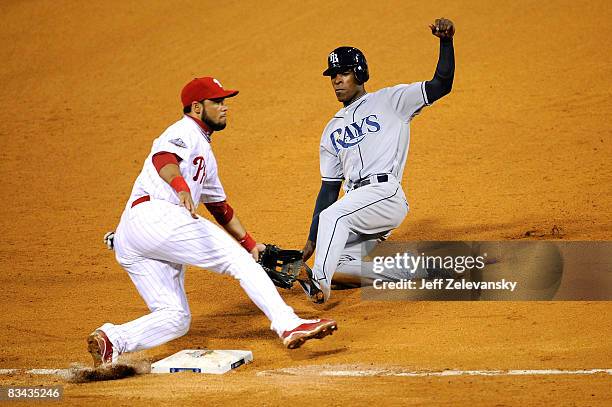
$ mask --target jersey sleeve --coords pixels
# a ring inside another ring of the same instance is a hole
[[[392,107],[402,119],[409,120],[421,111],[422,108],[429,105],[429,104],[425,90],[425,82],[417,82],[409,84],[402,84],[382,89],[381,91],[388,99]]]
[[[323,181],[343,181],[344,176],[341,162],[338,155],[338,150],[335,145],[335,141],[330,136],[326,136],[327,132],[325,130],[320,145],[320,167],[321,177]]]
[[[152,155],[163,151],[176,154],[182,160],[187,161],[190,157],[190,153],[194,142],[191,135],[186,133],[178,134],[175,132],[168,131],[158,138],[152,148]]]
[[[205,166],[206,174],[203,183],[202,191],[200,197],[200,202],[205,203],[209,203],[220,202],[226,200],[226,195],[218,175],[218,169],[216,159],[210,149],[206,157]]]

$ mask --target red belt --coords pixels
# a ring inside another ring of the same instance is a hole
[[[150,201],[150,196],[146,195],[147,196],[143,196],[133,201],[131,205],[132,208],[141,203],[145,202]]]

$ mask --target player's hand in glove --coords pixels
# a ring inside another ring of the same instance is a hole
[[[255,261],[258,261],[262,252],[266,249],[266,245],[259,243],[256,244],[256,245],[251,252],[250,252],[253,257]]]
[[[431,30],[433,35],[442,39],[447,38],[449,39],[452,38],[455,32],[455,28],[453,23],[450,19],[441,18],[435,20],[434,24],[430,24],[429,27]]]
[[[271,244],[266,244],[263,251],[260,252],[258,262],[266,272],[274,284],[279,287],[287,289],[291,288],[304,267],[308,267],[302,260],[302,251],[296,250],[287,250]]]
[[[300,284],[312,301],[316,303],[322,303],[324,300],[324,294],[313,280],[312,272],[308,265],[303,262],[303,252],[298,250],[286,250],[274,245],[266,244],[263,252],[261,252],[258,262],[276,286],[281,288],[290,289],[296,281]]]

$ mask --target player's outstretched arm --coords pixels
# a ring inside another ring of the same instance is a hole
[[[217,202],[205,203],[205,207],[213,216],[219,225],[221,226],[245,248],[254,258],[257,262],[259,255],[259,253],[265,249],[265,245],[256,242],[247,232],[245,228],[237,217],[235,216],[233,208],[225,201]]]
[[[341,182],[331,181],[323,181],[316,201],[308,239],[303,249],[303,260],[306,261],[311,257],[314,252],[316,245],[316,238],[318,230],[319,220],[319,214],[333,203],[337,201],[341,186]]]
[[[230,221],[222,226],[225,230],[239,242],[246,250],[250,252],[254,259],[257,261],[259,256],[259,252],[265,250],[265,245],[256,242],[247,232],[245,228],[240,221],[237,216],[234,215]]]
[[[435,23],[429,26],[433,35],[440,38],[440,50],[439,59],[433,79],[425,83],[425,88],[428,100],[430,104],[451,92],[453,82],[455,65],[454,54],[453,38],[455,31],[454,23],[446,18],[435,19]]]

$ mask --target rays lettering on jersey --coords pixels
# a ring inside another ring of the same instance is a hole
[[[204,159],[202,156],[198,156],[194,158],[193,163],[194,165],[198,166],[196,174],[193,178],[193,181],[198,181],[198,177],[200,179],[199,181],[202,185],[205,175],[205,166]],[[201,178],[200,178],[200,174],[201,174]]]
[[[376,115],[372,114],[360,120],[342,128],[335,129],[330,135],[331,141],[337,153],[340,148],[348,148],[356,145],[364,139],[367,134],[375,133],[381,131],[381,126]]]

